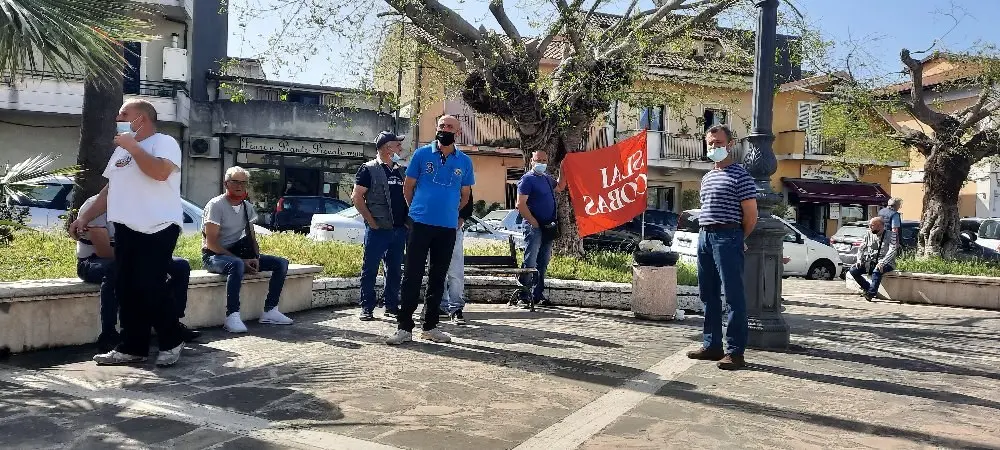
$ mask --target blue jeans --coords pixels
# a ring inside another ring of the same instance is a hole
[[[743,278],[744,266],[744,236],[741,228],[710,230],[702,229],[699,234],[697,257],[697,266],[700,298],[704,304],[703,347],[710,349],[722,349],[722,302],[721,297],[724,292],[729,311],[726,327],[726,353],[734,355],[743,355],[748,337],[748,326]]]
[[[100,308],[102,331],[102,336],[112,336],[117,335],[117,329],[119,306],[115,293],[115,260],[95,257],[78,260],[77,272],[82,281],[89,283],[100,283]],[[186,307],[191,267],[186,259],[174,256],[169,267],[167,287],[177,318],[183,318]]]
[[[443,294],[441,305],[442,311],[449,314],[454,314],[456,311],[463,310],[465,305],[464,294],[464,248],[463,244],[464,238],[464,232],[461,228],[456,231],[456,238],[451,260],[446,279],[446,287]]]
[[[877,295],[881,280],[883,275],[894,270],[892,266],[887,265],[883,267],[883,271],[874,270],[871,274],[871,283],[864,279],[863,275],[866,273],[866,268],[859,266],[852,266],[849,272],[864,292],[873,297]]]
[[[360,292],[360,303],[364,311],[373,311],[376,305],[375,284],[380,265],[384,260],[385,282],[383,292],[384,305],[387,311],[398,311],[404,251],[407,237],[407,227],[396,227],[391,229],[376,229],[366,228],[363,257]]]
[[[203,265],[208,272],[227,275],[227,295],[226,312],[227,316],[240,311],[240,291],[245,269],[245,264],[242,259],[232,256],[215,254],[211,255],[203,254]],[[259,260],[259,270],[272,272],[269,284],[269,288],[264,305],[264,312],[269,311],[278,305],[279,298],[287,273],[289,263],[286,259],[275,256],[261,254]]]
[[[536,282],[533,289],[532,295],[534,300],[539,301],[544,298],[544,281],[547,268],[550,261],[551,253],[552,239],[548,239],[543,236],[541,229],[528,226],[525,235],[526,246],[522,268],[535,268],[537,272]],[[531,274],[523,274],[520,279],[521,285],[528,285],[530,282]],[[528,300],[527,298],[523,298],[525,295],[522,290],[522,300]]]

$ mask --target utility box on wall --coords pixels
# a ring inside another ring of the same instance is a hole
[[[170,81],[187,82],[188,78],[188,49],[167,47],[163,49],[163,65],[162,78],[166,81]]]

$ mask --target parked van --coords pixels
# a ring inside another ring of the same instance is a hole
[[[783,256],[790,259],[784,266],[784,276],[802,276],[809,279],[832,280],[840,274],[841,270],[840,256],[834,248],[809,238],[784,219],[775,217],[785,226],[786,233],[783,239]],[[693,264],[697,264],[697,249],[700,227],[698,220],[701,210],[696,209],[684,211],[680,216],[673,243],[672,250],[680,255],[680,260]]]

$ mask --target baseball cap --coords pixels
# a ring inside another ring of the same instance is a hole
[[[381,148],[385,144],[391,141],[403,141],[406,137],[403,135],[396,136],[398,135],[388,131],[382,131],[377,137],[375,141],[376,149]]]

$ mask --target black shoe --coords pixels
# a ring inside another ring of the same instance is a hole
[[[362,310],[362,311],[359,318],[361,321],[370,321],[374,320],[373,311],[369,310]]]
[[[98,340],[98,346],[101,353],[107,353],[116,348],[116,347],[121,341],[120,335],[116,332],[112,333],[102,333]]]
[[[519,307],[524,309],[528,309],[532,306],[531,305],[530,301],[526,300],[520,300],[517,305]]]
[[[458,310],[450,316],[452,320],[455,325],[464,325],[466,324],[466,320],[464,319],[463,312],[462,310]]]
[[[180,325],[180,332],[181,338],[183,342],[191,342],[195,341],[201,337],[202,333],[199,331],[191,329],[182,323]]]
[[[863,296],[867,302],[868,300],[870,303],[875,296],[875,295],[867,292],[863,294]]]
[[[690,359],[710,361],[719,361],[727,356],[721,348],[701,348],[701,349],[687,353],[687,357]]]
[[[399,311],[398,309],[386,309],[384,313],[385,318],[386,317],[397,318]]]

